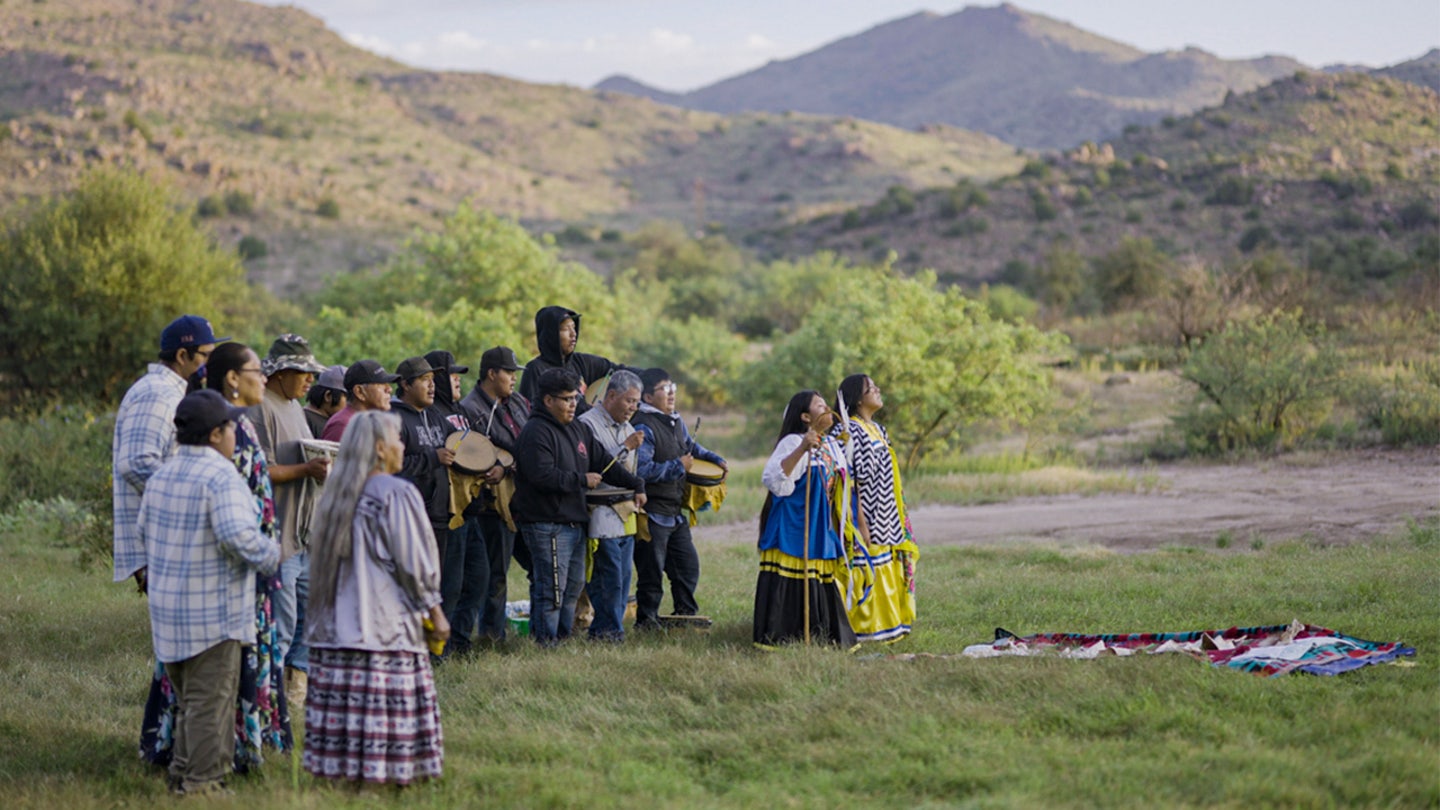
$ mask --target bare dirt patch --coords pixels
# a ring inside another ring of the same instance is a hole
[[[1257,541],[1267,544],[1300,538],[1324,544],[1346,544],[1398,529],[1409,519],[1420,520],[1440,516],[1440,448],[1401,451],[1395,450],[1295,455],[1243,463],[1219,465],[1188,462],[1131,471],[1138,478],[1143,474],[1158,476],[1161,485],[1153,493],[1023,498],[1003,503],[974,506],[920,505],[911,511],[912,522],[920,545],[1010,545],[1099,546],[1122,551],[1140,551],[1179,545],[1217,547],[1223,535],[1233,550],[1249,549]],[[753,522],[701,528],[696,537],[713,542],[754,542],[757,524]]]

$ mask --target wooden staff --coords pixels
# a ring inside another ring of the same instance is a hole
[[[813,476],[813,469],[812,462],[814,450],[810,449],[805,456],[806,470],[806,492],[804,506],[805,519],[804,524],[803,572],[802,589],[804,602],[803,607],[804,630],[803,634],[804,642],[807,647],[811,645],[811,614],[809,565],[810,561],[809,546],[810,540],[811,484]]]

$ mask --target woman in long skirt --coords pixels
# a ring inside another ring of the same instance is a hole
[[[854,601],[848,609],[851,625],[860,641],[894,642],[910,633],[916,616],[915,595],[915,563],[919,556],[906,511],[898,462],[884,427],[873,420],[884,403],[880,389],[869,376],[858,374],[845,378],[837,393],[849,417],[848,432],[853,449],[851,468],[869,533],[868,553],[862,558],[852,558],[852,567],[871,569],[874,573],[868,598]]]
[[[264,749],[287,751],[293,747],[289,714],[282,683],[282,669],[277,662],[278,634],[272,611],[273,594],[280,586],[278,575],[256,575],[256,641],[244,647],[236,713],[235,772],[243,773],[262,765]],[[241,343],[229,342],[218,345],[207,362],[206,387],[219,391],[231,403],[242,408],[260,404],[266,380],[257,353]],[[265,455],[254,426],[247,417],[241,416],[236,423],[236,441],[233,459],[240,474],[245,477],[258,505],[261,534],[278,543],[272,484]],[[167,765],[172,757],[176,695],[158,663],[142,723],[141,758],[158,765]]]
[[[438,554],[426,509],[415,486],[395,476],[404,462],[399,419],[386,411],[358,412],[348,426],[320,502],[311,545],[311,585],[307,615],[307,639],[312,649],[303,764],[315,776],[352,782],[406,784],[442,775],[443,740],[427,642],[443,642],[450,632],[443,612]]]
[[[845,542],[839,527],[840,510],[836,509],[838,486],[847,474],[839,443],[825,435],[829,417],[824,399],[812,389],[795,394],[787,407],[777,443],[761,475],[768,492],[760,517],[760,569],[756,589],[753,642],[762,648],[805,639],[808,594],[809,637],[815,642],[850,648],[856,644],[842,597],[846,560]]]

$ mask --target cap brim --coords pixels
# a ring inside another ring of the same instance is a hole
[[[449,366],[448,372],[454,374],[466,374],[469,370],[469,366]]]

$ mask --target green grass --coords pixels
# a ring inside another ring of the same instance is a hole
[[[829,650],[753,651],[748,642],[755,567],[751,547],[700,542],[704,571],[699,598],[717,624],[710,633],[635,638],[620,648],[577,643],[546,653],[523,642],[438,671],[447,756],[444,780],[401,794],[354,795],[318,785],[305,775],[292,787],[288,760],[273,755],[261,775],[236,781],[240,801],[272,807],[389,806],[472,807],[1039,806],[1435,806],[1440,803],[1440,665],[1439,525],[1426,521],[1366,544],[1327,548],[1299,540],[1222,553],[1193,549],[1122,555],[1096,549],[934,548],[921,559],[918,629],[900,644],[849,655]],[[101,571],[82,572],[68,551],[9,532],[0,536],[0,674],[0,788],[7,807],[102,807],[165,804],[162,779],[139,764],[133,749],[148,679],[148,629],[144,601]],[[1420,650],[1413,665],[1377,667],[1334,678],[1298,676],[1269,679],[1212,668],[1182,655],[1101,660],[921,658],[911,661],[866,657],[873,653],[951,653],[988,639],[997,624],[1019,633],[1165,631],[1286,622],[1295,618],[1375,640],[1402,639]]]

